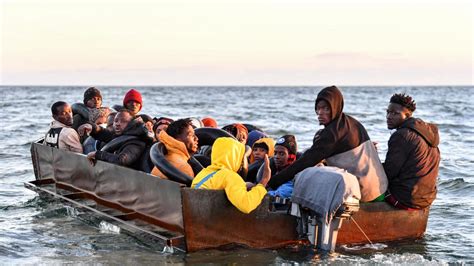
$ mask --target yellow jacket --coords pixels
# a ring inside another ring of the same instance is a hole
[[[204,182],[199,188],[220,190],[224,189],[229,200],[236,208],[245,213],[249,213],[255,209],[261,202],[267,192],[264,186],[259,184],[247,192],[246,184],[243,180],[237,173],[243,161],[245,152],[245,146],[239,142],[232,138],[223,137],[216,140],[212,148],[211,161],[211,165],[202,170],[193,180],[191,187],[195,188],[198,183],[210,174],[216,172],[213,176]]]
[[[165,157],[172,165],[182,172],[194,178],[194,173],[191,166],[187,163],[191,156],[190,156],[184,143],[175,139],[167,134],[163,129],[159,134],[158,138],[160,142],[162,142],[167,149],[167,153]],[[164,179],[168,178],[155,166],[152,171],[151,174],[159,177]]]
[[[273,138],[262,138],[258,140],[253,144],[252,149],[253,151],[253,147],[258,143],[265,143],[268,147],[268,156],[269,158],[274,156],[274,148],[276,143],[275,142]],[[251,164],[255,162],[255,158],[254,157],[252,152],[249,158],[249,163]]]

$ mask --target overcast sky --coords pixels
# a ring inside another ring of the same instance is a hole
[[[109,1],[105,0],[59,1],[0,1],[1,44],[0,85],[311,85],[474,85],[474,59],[474,6],[469,0],[432,1],[412,0],[379,1],[224,1]]]

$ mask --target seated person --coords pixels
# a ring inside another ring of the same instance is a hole
[[[248,129],[242,124],[238,123],[234,123],[223,127],[222,129],[228,132],[236,138],[237,140],[245,145],[247,143],[248,133]]]
[[[90,132],[90,135],[94,138],[101,141],[108,142],[122,137],[123,142],[117,141],[118,143],[112,150],[104,151],[98,151],[90,152],[87,156],[91,161],[98,160],[106,161],[111,163],[129,167],[137,170],[141,170],[141,163],[140,159],[147,145],[152,141],[148,136],[148,132],[143,123],[133,119],[132,114],[126,109],[117,112],[113,124],[114,132],[111,132],[98,126],[90,124],[84,124],[79,129],[80,133]],[[135,138],[125,138],[125,136],[129,137],[131,136]]]
[[[275,145],[275,153],[273,158],[274,164],[270,164],[272,176],[280,172],[296,161],[297,148],[297,144],[296,139],[294,135],[285,135],[278,139]],[[276,190],[269,190],[268,194],[275,197],[278,196],[282,198],[290,198],[293,190],[293,179],[279,186]]]
[[[155,122],[153,127],[154,137],[154,142],[157,142],[158,140],[159,133],[163,130],[166,131],[166,130],[171,123],[175,121],[174,120],[170,118],[165,117],[161,117],[159,118],[154,118]]]
[[[267,134],[261,131],[257,130],[253,130],[249,132],[246,145],[247,145],[250,147],[252,147],[254,143],[258,140],[262,138],[267,138],[268,136]]]
[[[216,140],[212,146],[211,165],[202,170],[194,179],[191,187],[195,188],[225,190],[226,196],[233,205],[243,213],[249,213],[258,207],[267,192],[265,187],[270,177],[270,173],[268,156],[265,156],[265,165],[262,179],[259,184],[247,191],[246,184],[238,173],[239,169],[247,167],[247,157],[250,152],[250,148],[246,154],[245,145],[229,137],[221,137]]]
[[[94,87],[90,87],[84,92],[83,101],[84,105],[77,103],[77,105],[85,106],[88,112],[84,114],[80,113],[75,113],[73,117],[73,128],[77,130],[80,126],[84,124],[89,122],[94,123],[92,116],[96,114],[98,109],[102,107],[102,96],[100,90]]]
[[[252,151],[249,157],[249,166],[247,175],[244,180],[247,182],[255,183],[256,181],[257,174],[263,162],[265,155],[269,157],[273,157],[274,153],[274,149],[275,141],[271,138],[262,138],[253,143]]]
[[[261,138],[254,143],[252,147],[252,152],[249,158],[249,163],[251,164],[258,161],[263,161],[265,154],[267,154],[269,158],[274,156],[274,151],[275,141],[271,138]]]
[[[132,114],[133,118],[135,118],[143,106],[142,95],[137,90],[133,89],[132,89],[128,91],[124,97],[123,102],[123,106],[118,105],[114,105],[113,108],[117,111],[124,110],[122,109],[127,109]]]
[[[165,157],[172,165],[182,172],[189,176],[194,177],[195,175],[191,166],[188,162],[192,155],[197,152],[198,146],[198,139],[194,132],[191,119],[179,119],[169,125],[166,131],[162,130],[158,136],[159,141],[166,147],[167,153]],[[155,166],[150,174],[166,179],[168,178]]]
[[[385,200],[398,208],[405,209],[421,209],[430,206],[436,197],[437,191],[436,184],[440,162],[439,139],[438,128],[433,124],[427,123],[418,118],[412,117],[413,113],[416,109],[416,104],[409,95],[401,94],[394,94],[391,98],[388,106],[386,118],[388,129],[395,129],[388,142],[388,149],[385,161],[383,165],[389,182],[389,185]]]
[[[293,179],[295,175],[305,169],[316,165],[325,159],[328,166],[333,166],[346,170],[350,173],[358,178],[361,189],[361,201],[366,202],[375,200],[383,195],[387,189],[388,183],[384,170],[374,146],[369,137],[364,127],[354,118],[344,113],[343,110],[344,103],[342,94],[336,86],[330,86],[325,88],[319,92],[315,104],[315,109],[319,123],[325,127],[316,133],[313,139],[313,144],[309,149],[305,151],[301,157],[292,164],[272,177],[268,184],[272,189],[276,189],[281,185]]]
[[[50,128],[45,137],[43,144],[48,146],[70,151],[79,153],[83,153],[83,148],[80,142],[79,136],[77,132],[72,128],[73,122],[72,110],[70,105],[62,101],[58,101],[52,105],[51,109],[53,120],[50,125]]]

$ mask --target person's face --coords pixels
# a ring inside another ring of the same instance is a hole
[[[118,112],[114,119],[113,128],[116,135],[120,135],[122,134],[124,130],[132,119],[132,116],[128,113],[120,112],[119,114]]]
[[[72,110],[69,104],[67,104],[57,107],[58,114],[57,115],[53,115],[53,118],[58,121],[65,125],[70,126],[72,126],[73,122]]]
[[[399,104],[394,103],[390,103],[386,111],[386,120],[388,129],[395,129],[399,127],[405,120],[411,116],[411,115],[408,109]]]
[[[316,112],[318,119],[320,125],[324,125],[325,126],[331,122],[331,118],[332,114],[331,115],[331,110],[330,106],[328,102],[324,100],[319,100],[316,106]]]
[[[259,147],[254,147],[252,152],[255,160],[257,161],[259,160],[263,160],[265,155],[266,154],[268,153],[266,149]]]
[[[102,104],[102,99],[100,97],[96,96],[86,101],[86,106],[90,108],[100,108]]]
[[[127,102],[125,107],[134,115],[135,115],[139,112],[141,108],[141,104],[138,102],[134,101],[131,101]]]
[[[105,116],[100,116],[96,119],[95,124],[97,125],[106,124],[107,122],[107,117]]]
[[[189,153],[192,154],[196,153],[198,149],[198,139],[196,135],[195,134],[193,127],[189,125],[184,131],[184,132],[177,137],[177,141],[178,140],[184,143]]]
[[[286,147],[280,145],[276,145],[274,151],[274,159],[275,165],[277,169],[281,169],[285,168],[288,164],[288,159],[289,155],[288,150]]]

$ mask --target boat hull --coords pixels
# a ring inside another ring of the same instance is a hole
[[[83,199],[93,200],[98,204],[122,212],[113,218],[120,219],[125,224],[134,219],[166,229],[185,239],[178,243],[186,243],[184,248],[189,252],[232,244],[238,244],[256,248],[279,248],[287,245],[300,243],[296,230],[296,218],[283,212],[270,211],[270,198],[265,197],[261,205],[249,214],[240,213],[227,199],[224,191],[210,190],[199,190],[184,188],[179,184],[168,180],[163,180],[146,173],[100,161],[92,166],[85,156],[33,143],[31,148],[32,160],[37,181],[26,183],[26,187],[68,200],[68,202],[84,207],[78,200]],[[344,220],[338,234],[337,245],[348,244],[362,244],[369,243],[369,239],[373,242],[381,242],[421,238],[425,232],[429,209],[414,211],[398,210],[383,202],[361,204],[359,211],[353,215],[353,220]],[[165,245],[172,245],[173,241],[168,238]],[[65,194],[59,194],[59,190],[67,191]],[[39,187],[47,184],[48,189]],[[360,230],[356,222],[367,236]]]
[[[285,213],[269,211],[270,198],[266,197],[260,206],[249,214],[241,213],[228,201],[223,191],[218,191],[182,189],[183,215],[187,247],[188,251],[192,251],[237,243],[255,248],[274,248],[283,247],[289,244],[299,243],[296,230],[296,218]],[[350,244],[363,244],[370,243],[368,239],[373,242],[384,242],[408,239],[416,239],[422,237],[426,228],[429,210],[407,211],[396,209],[384,202],[362,203],[359,211],[354,214],[350,220],[344,219],[337,238],[337,245]],[[357,227],[356,222],[364,232]]]

